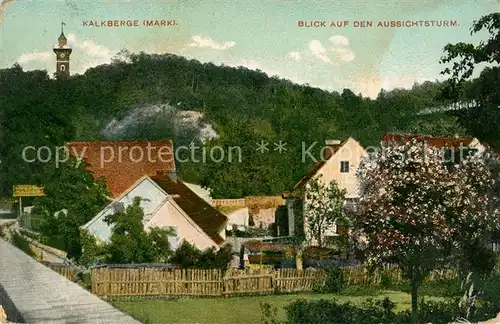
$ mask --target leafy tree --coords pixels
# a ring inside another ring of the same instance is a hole
[[[344,209],[346,190],[339,187],[335,181],[325,184],[323,180],[314,178],[306,187],[304,201],[305,207],[304,216],[306,239],[309,242],[321,248],[327,243],[326,236],[339,222],[343,222],[346,218]]]
[[[47,243],[68,252],[68,257],[78,259],[81,254],[80,227],[89,221],[109,203],[109,192],[103,179],[95,180],[92,174],[85,169],[87,165],[84,161],[79,161],[75,158],[71,157],[57,168],[52,165],[46,165],[42,172],[37,175],[44,187],[46,195],[36,200],[32,211],[32,216],[42,219],[40,231]]]
[[[199,62],[171,54],[153,55],[122,51],[110,64],[97,66],[67,80],[51,80],[45,71],[24,71],[18,66],[0,71],[0,180],[0,191],[9,196],[14,184],[35,184],[36,175],[44,168],[43,163],[25,163],[21,158],[22,149],[28,145],[55,147],[72,140],[143,139],[173,139],[176,147],[188,144],[199,135],[199,130],[180,124],[166,111],[148,115],[156,104],[175,107],[176,111],[190,110],[203,114],[203,121],[213,126],[220,138],[204,144],[194,141],[198,147],[205,146],[210,161],[210,149],[220,145],[227,156],[229,147],[240,146],[242,153],[242,162],[184,162],[176,161],[181,178],[213,188],[213,196],[228,198],[250,195],[277,195],[292,188],[316,161],[302,159],[301,148],[330,139],[341,139],[353,135],[364,145],[376,145],[385,132],[416,132],[461,133],[460,129],[456,130],[452,119],[438,118],[433,114],[421,115],[421,110],[442,105],[436,97],[443,84],[429,82],[415,86],[409,90],[382,91],[376,100],[365,98],[346,89],[342,93],[326,91],[275,77],[269,77],[263,72]],[[114,135],[107,132],[111,121],[131,116],[132,112],[148,118],[140,118]],[[267,152],[261,154],[256,151],[256,145],[262,140],[269,143]],[[280,153],[273,150],[278,142],[286,143],[286,151]],[[322,145],[316,144],[311,152],[317,157]],[[181,150],[181,160],[191,153]]]
[[[354,226],[357,232],[369,241],[368,251],[372,258],[399,263],[406,278],[410,281],[411,287],[413,321],[418,321],[418,289],[422,282],[433,268],[448,261],[445,257],[454,249],[462,250],[462,242],[473,239],[478,239],[499,226],[498,218],[499,210],[492,207],[495,200],[491,197],[493,180],[484,159],[469,155],[456,164],[450,165],[443,160],[442,150],[412,141],[399,145],[391,142],[362,163],[359,173],[362,197],[358,211],[354,216]]]
[[[88,268],[95,264],[99,261],[104,260],[106,253],[106,246],[104,242],[100,242],[86,230],[81,230],[80,235],[81,244],[82,248],[82,253],[77,261],[77,263]]]
[[[229,245],[225,245],[219,249],[212,247],[205,250],[201,255],[196,265],[199,268],[211,269],[210,268],[226,269],[231,258],[232,254],[232,246],[228,244]]]
[[[448,84],[443,93],[443,97],[453,102],[457,102],[461,100],[474,100],[476,104],[453,113],[458,116],[461,123],[474,135],[498,149],[500,148],[500,131],[498,126],[500,122],[500,91],[497,85],[500,81],[500,13],[496,12],[482,17],[474,23],[471,29],[471,35],[484,31],[490,34],[489,40],[481,42],[477,45],[463,42],[446,45],[444,49],[445,54],[440,62],[445,64],[453,62],[452,68],[447,68],[443,70],[442,74],[450,76]],[[468,82],[479,65],[490,65],[481,74],[478,79]]]
[[[415,119],[415,120],[410,122],[410,126],[409,127],[410,133],[417,134],[429,134],[434,136],[453,137],[457,135],[464,136],[468,134],[466,129],[460,125],[457,117],[446,114],[441,115],[436,113],[428,116],[428,118]]]
[[[24,72],[18,64],[9,69],[0,70],[0,195],[7,196],[11,195],[13,185],[20,184],[38,184],[36,177],[45,166],[44,160],[48,157],[45,152],[37,157],[36,150],[43,146],[47,146],[53,151],[56,146],[61,146],[74,135],[74,129],[71,120],[71,111],[65,102],[66,96],[63,86],[60,82],[50,79],[45,71],[34,71]],[[51,159],[49,163],[55,163]]]
[[[307,246],[312,244],[321,247],[326,243],[335,244],[333,240],[326,239],[328,232],[336,225],[349,223],[344,208],[346,190],[339,188],[338,184],[334,181],[327,184],[320,178],[314,178],[306,187],[294,192],[295,199],[293,204],[295,219],[295,234],[293,239],[295,252],[296,264],[296,268],[300,270],[303,268],[303,258],[304,252]]]
[[[110,241],[106,246],[106,256],[105,261],[108,263],[141,263],[164,262],[168,259],[171,251],[168,239],[169,232],[159,228],[152,228],[148,234],[144,228],[143,222],[144,214],[143,210],[140,205],[141,197],[135,197],[133,204],[122,210],[105,217],[106,222],[113,227]]]
[[[176,250],[172,256],[170,262],[177,264],[181,266],[181,268],[188,268],[196,266],[201,256],[201,251],[192,244],[184,240]]]

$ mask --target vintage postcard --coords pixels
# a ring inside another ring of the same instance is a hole
[[[433,323],[493,321],[500,312],[500,126],[500,1],[496,0],[300,0],[0,0],[0,323]],[[435,304],[419,301],[435,298]]]

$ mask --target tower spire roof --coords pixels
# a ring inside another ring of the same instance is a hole
[[[67,39],[64,34],[63,27],[66,24],[63,22],[61,22],[61,33],[58,39],[59,45],[62,46],[66,45],[67,41]]]

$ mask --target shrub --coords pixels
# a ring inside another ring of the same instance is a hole
[[[419,304],[419,322],[423,323],[444,324],[451,323],[458,319],[463,317],[464,315],[460,310],[458,306],[459,300],[454,298],[453,300],[441,301],[424,301],[422,300]],[[401,323],[411,323],[411,312],[409,309],[398,314],[396,322]]]
[[[482,321],[491,318],[495,318],[500,309],[500,299],[499,295],[500,289],[500,275],[494,275],[486,281],[482,293],[478,297],[477,308],[473,317],[474,320]]]
[[[13,232],[12,235],[12,244],[30,256],[34,258],[35,254],[31,248],[29,241],[23,236],[17,232]]]
[[[304,267],[319,268],[331,268],[340,267],[359,266],[360,262],[352,259],[344,260],[335,257],[331,257],[331,258],[324,260],[307,259],[307,257],[304,261]]]
[[[457,277],[456,279],[428,281],[424,281],[421,286],[418,293],[424,296],[447,297],[458,297],[463,295],[461,288],[461,282]],[[411,293],[411,288],[408,282],[404,282],[394,283],[394,281],[390,289],[404,292]]]
[[[323,287],[322,292],[327,293],[337,293],[341,291],[346,287],[348,282],[343,269],[339,268],[331,268],[326,270],[326,276],[325,283]]]
[[[202,251],[192,244],[184,240],[177,250],[176,249],[169,261],[172,263],[180,265],[181,268],[200,268],[207,269],[220,268],[225,269],[230,261],[232,250],[232,246],[228,244],[216,251],[215,248],[207,248],[206,250]]]
[[[76,282],[86,289],[89,290],[91,289],[91,272],[89,271],[81,271],[77,273],[76,278]]]
[[[350,302],[341,304],[334,300],[320,300],[308,301],[303,299],[295,301],[285,307],[287,315],[287,321],[292,324],[299,323],[346,323],[344,324],[357,323],[373,324],[378,323],[393,323],[396,318],[394,311],[395,304],[387,298],[383,300],[375,300],[369,299],[360,306],[353,305]]]
[[[260,306],[262,314],[261,321],[261,323],[266,324],[277,324],[279,323],[277,319],[276,319],[278,311],[277,307],[270,304],[266,302],[260,302]]]
[[[495,263],[494,269],[493,270],[494,274],[500,274],[500,256],[497,256]]]
[[[326,243],[329,247],[330,245],[334,251],[347,251],[349,247],[349,240],[347,236],[333,236],[327,238]]]
[[[180,246],[176,249],[171,258],[169,262],[180,265],[181,268],[191,268],[196,266],[201,256],[201,251],[192,244],[186,241],[183,241]]]
[[[290,304],[285,307],[287,315],[287,322],[291,324],[306,323],[343,323],[347,324],[356,323],[372,324],[389,323],[411,323],[411,311],[407,310],[397,314],[394,312],[395,304],[387,298],[380,300],[368,299],[359,306],[348,303],[341,304],[334,300],[318,300],[314,301],[301,299]],[[442,324],[451,322],[464,317],[458,306],[458,299],[445,301],[421,301],[419,304],[419,322],[424,323]]]
[[[381,274],[381,282],[380,284],[382,288],[387,289],[388,289],[393,286],[393,282],[392,277],[388,275],[384,270]]]

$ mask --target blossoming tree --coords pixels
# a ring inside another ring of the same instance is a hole
[[[499,225],[498,220],[499,213],[492,198],[493,179],[484,159],[475,155],[462,156],[458,161],[445,161],[442,149],[430,146],[422,142],[410,141],[402,144],[390,143],[364,161],[359,168],[361,199],[358,210],[353,219],[355,232],[368,240],[368,252],[374,259],[396,262],[411,285],[413,320],[418,321],[418,288],[427,275],[439,262],[443,262],[450,251],[464,245],[469,240],[476,240]]]

